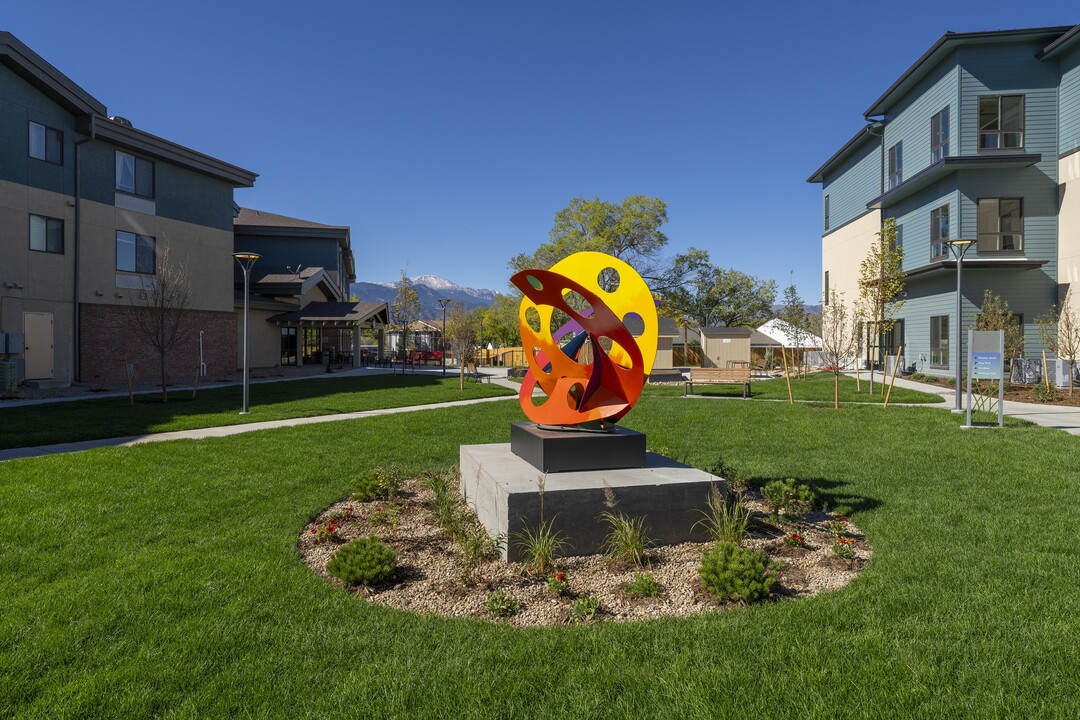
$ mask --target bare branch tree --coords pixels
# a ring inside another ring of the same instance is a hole
[[[822,357],[826,365],[834,374],[834,407],[839,409],[839,377],[843,368],[852,361],[855,350],[860,320],[859,313],[849,308],[844,301],[843,296],[834,290],[828,298],[828,302],[822,306],[821,323]]]
[[[464,390],[464,373],[466,363],[474,361],[474,351],[478,340],[479,326],[481,315],[480,310],[466,311],[460,301],[453,301],[450,306],[445,331],[446,338],[450,343],[459,364],[459,388]]]
[[[1076,361],[1080,354],[1080,315],[1073,303],[1071,287],[1060,306],[1052,306],[1048,314],[1038,316],[1035,321],[1043,345],[1055,355],[1069,363],[1069,395],[1072,395],[1075,383]]]
[[[154,350],[159,360],[160,378],[163,404],[168,402],[167,381],[167,361],[170,351],[184,338],[194,330],[195,318],[191,310],[191,289],[189,272],[180,260],[172,255],[167,242],[162,242],[157,253],[154,276],[142,278],[142,288],[131,299],[132,335]]]

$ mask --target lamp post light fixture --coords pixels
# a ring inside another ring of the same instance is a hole
[[[244,277],[244,300],[243,323],[243,391],[242,410],[240,414],[249,414],[249,374],[248,351],[248,332],[249,298],[250,270],[261,255],[249,252],[237,252],[232,254],[241,267]]]
[[[439,298],[438,301],[442,310],[442,326],[440,334],[441,344],[441,357],[442,373],[444,377],[446,374],[446,365],[445,361],[446,345],[445,337],[446,323],[446,310],[448,305],[452,300],[448,298]]]
[[[962,403],[962,346],[963,342],[962,325],[962,268],[964,256],[976,241],[969,239],[957,239],[944,242],[956,258],[957,262],[957,302],[956,325],[956,369],[955,406],[951,412],[958,413],[963,412]]]

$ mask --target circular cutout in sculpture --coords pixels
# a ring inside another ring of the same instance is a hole
[[[654,299],[644,280],[629,264],[607,254],[583,251],[567,257],[548,270],[528,269],[515,274],[510,281],[525,294],[519,309],[519,326],[523,347],[539,347],[541,352],[527,357],[529,367],[518,398],[528,419],[544,425],[576,426],[588,423],[615,423],[631,409],[639,397],[654,360],[657,346],[658,324]],[[535,406],[531,395],[538,384],[547,396],[547,401]],[[618,278],[613,289],[601,287],[601,282]],[[633,318],[635,327],[629,329],[622,318]],[[536,327],[534,312],[539,314],[541,322]],[[602,344],[601,337],[611,340]]]

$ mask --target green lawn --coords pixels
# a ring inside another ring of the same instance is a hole
[[[834,402],[834,374],[820,372],[811,374],[802,379],[792,378],[791,383],[792,393],[796,401]],[[860,392],[856,392],[856,380],[841,374],[840,381],[840,402],[883,403],[885,397],[880,394],[880,375],[875,380],[875,393],[871,396],[867,378],[863,378]],[[765,380],[753,380],[751,384],[751,397],[756,399],[788,401],[787,381],[783,377]],[[936,395],[894,386],[889,403],[938,403],[944,400]],[[695,385],[694,390],[695,395],[712,396],[742,397],[743,390],[742,385]],[[683,395],[683,384],[668,386],[648,386],[650,393],[668,396]]]
[[[415,470],[453,465],[460,443],[503,442],[521,410],[509,402],[260,432],[235,437],[115,448],[4,463],[0,481],[0,717],[557,717],[561,718],[1060,717],[1080,715],[1080,518],[1072,509],[1080,492],[1080,437],[1010,421],[1005,430],[961,431],[961,418],[935,408],[828,407],[773,403],[692,401],[648,394],[626,423],[649,434],[649,444],[704,467],[721,460],[757,482],[790,476],[815,483],[835,503],[848,504],[876,553],[864,573],[847,588],[800,601],[771,603],[680,620],[527,630],[407,614],[371,605],[320,579],[298,561],[297,535],[310,517],[348,492],[352,472],[395,461]]]
[[[250,384],[250,414],[240,415],[242,392],[241,386],[199,391],[193,401],[190,391],[170,392],[169,403],[160,403],[160,393],[137,395],[133,406],[126,397],[94,399],[5,408],[0,404],[0,449],[4,449],[143,434],[251,423],[291,418],[308,417],[512,394],[509,389],[488,383],[465,383],[465,390],[460,390],[458,377],[443,378],[430,375],[373,375],[357,377],[324,378]]]

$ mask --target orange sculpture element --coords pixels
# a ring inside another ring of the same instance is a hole
[[[529,269],[515,274],[510,281],[525,294],[519,309],[520,332],[529,368],[519,392],[519,401],[527,417],[538,424],[572,426],[590,422],[614,423],[624,416],[637,401],[656,354],[658,326],[654,299],[642,277],[628,264],[604,253],[582,252],[567,257],[548,270]],[[571,318],[553,332],[550,326],[556,307]],[[535,405],[531,398],[536,384],[549,396],[541,405]],[[587,339],[592,362],[582,362]],[[616,289],[607,291],[600,283]]]

